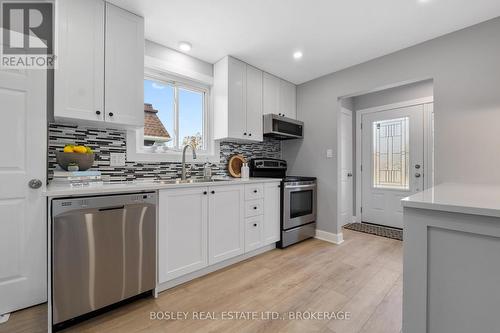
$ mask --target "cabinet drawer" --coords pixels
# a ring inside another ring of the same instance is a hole
[[[259,200],[255,200],[247,201],[245,203],[245,217],[249,217],[263,215],[264,211],[263,206],[264,204],[263,199],[257,199]]]
[[[257,249],[262,246],[262,242],[263,220],[263,216],[258,216],[254,217],[248,218],[245,221],[245,252],[248,252]]]
[[[245,185],[245,200],[250,200],[259,199],[263,198],[263,184],[247,184],[249,185]]]

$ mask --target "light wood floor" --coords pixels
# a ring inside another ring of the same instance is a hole
[[[402,242],[352,231],[344,230],[345,242],[339,246],[318,240],[309,240],[284,250],[274,250],[164,292],[156,299],[151,298],[138,301],[68,329],[63,332],[262,332],[324,332],[347,333],[352,332],[389,333],[401,331],[402,307]],[[322,312],[343,311],[350,312],[351,320],[154,320],[150,320],[150,311],[183,311],[188,312],[199,311],[214,312],[219,317],[223,311],[273,311],[281,313],[300,311],[318,311]],[[45,304],[13,313],[7,324],[0,325],[0,332],[44,332],[46,327]]]

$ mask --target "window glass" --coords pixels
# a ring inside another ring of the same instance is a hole
[[[409,190],[409,117],[400,118],[373,122],[373,186],[376,188],[388,188]]]
[[[204,115],[204,95],[202,92],[194,91],[182,88],[179,88],[179,137],[180,149],[187,144],[193,144],[198,149],[203,150],[205,145],[203,141]]]
[[[196,146],[197,150],[206,150],[207,146],[205,128],[205,92],[198,89],[183,85],[179,86],[174,83],[162,82],[150,79],[144,79],[144,146],[159,146],[164,148],[156,151],[180,150],[188,143]]]
[[[146,146],[152,145],[156,142],[158,144],[163,144],[169,147],[174,147],[175,141],[175,125],[174,110],[175,104],[174,93],[174,86],[165,83],[161,83],[156,81],[145,79],[144,82],[144,120],[145,124],[144,133],[144,141]]]

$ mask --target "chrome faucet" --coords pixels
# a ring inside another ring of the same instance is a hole
[[[197,158],[195,148],[192,144],[188,144],[184,146],[182,156],[182,169],[181,180],[186,180],[186,165],[185,159],[186,151],[188,147],[191,147],[193,156],[193,160]]]

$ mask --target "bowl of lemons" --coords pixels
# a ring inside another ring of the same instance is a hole
[[[73,145],[69,144],[64,147],[63,151],[56,152],[56,158],[57,162],[62,169],[69,171],[83,171],[87,170],[93,166],[94,160],[94,153],[91,148],[86,146],[80,145]]]

